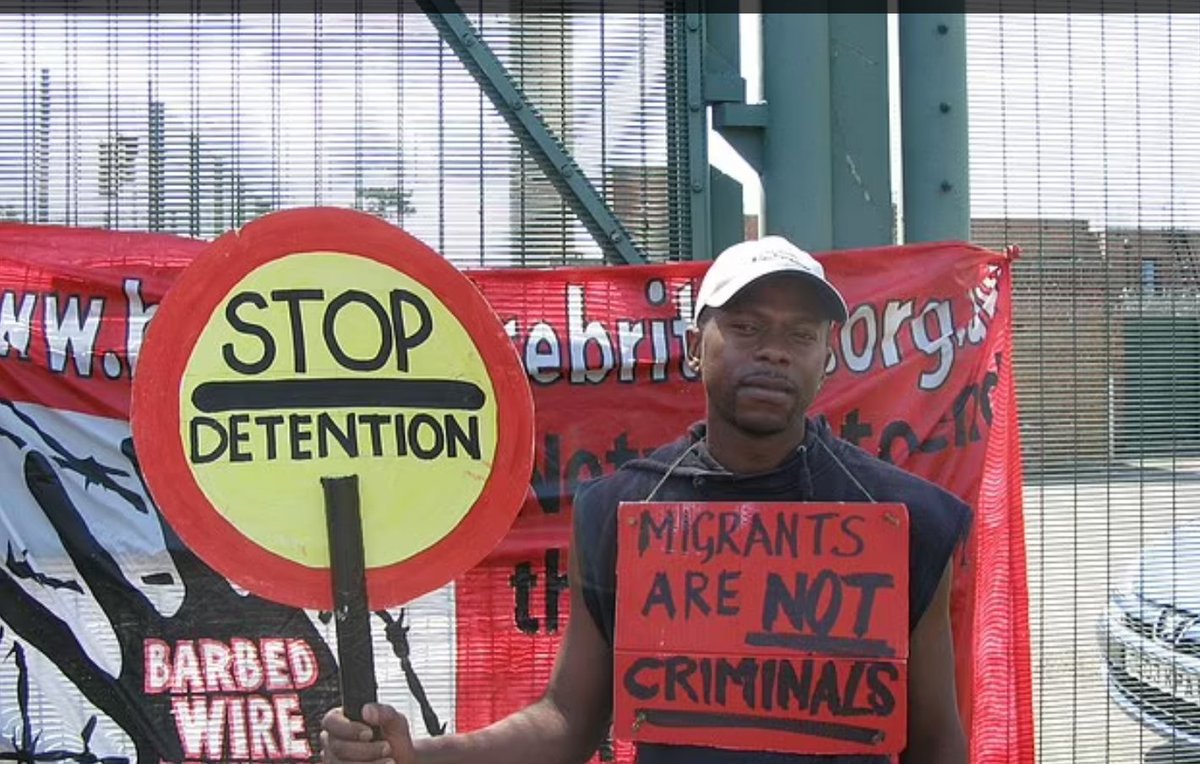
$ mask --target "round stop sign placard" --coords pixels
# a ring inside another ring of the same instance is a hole
[[[367,593],[372,609],[399,605],[442,585],[481,560],[507,533],[526,495],[533,456],[533,406],[524,371],[498,318],[471,282],[452,265],[412,236],[370,215],[339,209],[302,209],[271,214],[215,241],[179,278],[162,301],[147,333],[134,382],[131,420],[136,449],[152,495],[182,540],[214,569],[260,596],[297,607],[331,608],[330,557],[321,477],[359,476]]]

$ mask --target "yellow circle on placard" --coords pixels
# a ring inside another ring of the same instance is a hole
[[[330,566],[322,478],[358,474],[366,567],[379,568],[408,559],[446,537],[473,507],[490,473],[497,444],[497,409],[488,371],[471,337],[434,293],[402,272],[364,257],[332,251],[286,255],[248,273],[222,300],[194,346],[180,384],[181,434],[188,462],[200,488],[218,512],[250,540],[285,559],[311,567]]]

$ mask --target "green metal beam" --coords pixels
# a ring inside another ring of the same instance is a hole
[[[740,22],[737,14],[723,13],[707,13],[706,33],[708,46],[705,51],[705,100],[712,105],[712,126],[747,163],[761,176],[763,165],[763,144],[768,115],[766,103],[745,104],[745,81],[740,72]]]
[[[742,184],[735,179],[723,173],[715,167],[709,167],[710,177],[712,212],[711,224],[712,238],[712,256],[745,239],[745,223],[743,189]],[[697,253],[693,259],[711,259],[711,257],[702,257]]]
[[[745,82],[740,73],[740,22],[738,14],[722,13],[705,14],[704,96],[707,103],[714,104],[713,127],[719,130],[717,110],[726,106],[745,103]],[[695,252],[694,259],[706,259],[743,240],[745,235],[744,189],[740,182],[709,165],[709,194],[711,251],[707,257]],[[758,131],[758,149],[761,157],[761,127]]]
[[[742,104],[728,84],[712,88],[713,126],[763,178],[765,209],[764,232],[782,234],[812,249],[843,248],[883,245],[895,241],[890,165],[887,22],[885,13],[868,14],[768,13],[763,14],[763,70],[765,103]],[[722,35],[709,37],[713,48],[726,61],[739,55],[730,28],[721,27]],[[705,72],[721,74],[730,77],[709,61]],[[709,22],[712,27],[720,16],[712,15]]]
[[[713,106],[712,114],[713,126],[751,167],[761,176],[763,172],[765,132],[769,119],[769,109],[766,103],[749,104],[741,103],[718,103]]]
[[[686,97],[688,116],[687,146],[689,174],[688,180],[690,191],[689,209],[691,214],[689,218],[691,243],[690,254],[692,259],[709,259],[712,255],[712,233],[710,228],[711,190],[709,174],[707,109],[704,96],[705,14],[688,12],[684,18],[686,85]]]
[[[948,240],[968,240],[970,235],[969,175],[965,21],[964,14],[919,14],[901,13],[899,20],[902,152],[903,163],[904,241],[909,242]]]
[[[764,13],[762,17],[763,83],[764,96],[769,107],[761,173],[764,191],[764,232],[783,235],[806,249],[825,250],[833,247],[833,199],[831,159],[829,15],[824,13]]]
[[[762,152],[763,132],[767,126],[767,103],[745,103],[746,84],[742,74],[742,47],[740,43],[740,21],[736,13],[707,13],[708,21],[707,28],[708,46],[704,51],[704,99],[713,105],[713,127],[757,174],[762,174]]]
[[[572,157],[518,87],[504,66],[453,0],[416,0],[419,6],[505,120],[523,147],[527,150],[600,247],[609,261],[614,263],[641,264],[648,260]]]
[[[894,242],[894,211],[892,200],[890,157],[887,16],[883,14],[829,14],[831,155],[833,247],[839,249],[887,245]]]
[[[705,98],[709,103],[724,102],[744,102],[746,87],[744,78],[740,74],[740,22],[738,14],[722,13],[705,13],[705,54],[704,58]]]

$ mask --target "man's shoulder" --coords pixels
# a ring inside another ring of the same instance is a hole
[[[837,440],[831,446],[847,469],[870,495],[868,501],[904,504],[909,520],[910,628],[914,628],[931,601],[945,569],[957,549],[967,539],[973,519],[973,513],[969,505],[942,486],[877,457],[845,441]]]
[[[940,485],[872,454],[844,440],[834,437],[832,441],[833,449],[863,486],[870,494],[870,498],[880,502],[894,502],[944,508],[955,513],[971,513],[969,505]]]
[[[966,538],[974,518],[974,512],[968,504],[947,489],[927,479],[877,457],[846,441],[834,438],[833,448],[855,479],[859,481],[869,494],[868,500],[904,504],[907,508],[914,554],[928,555],[932,564],[942,564],[956,546]]]
[[[647,498],[673,461],[689,447],[688,438],[686,436],[659,447],[647,456],[624,464],[614,471],[580,483],[575,490],[573,509],[577,512],[610,514],[622,501],[642,501]]]
[[[594,511],[624,501],[635,500],[644,485],[652,484],[652,476],[648,473],[621,467],[613,472],[581,482],[576,488],[574,502],[576,511]]]

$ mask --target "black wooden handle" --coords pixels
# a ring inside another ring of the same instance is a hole
[[[377,691],[366,589],[363,537],[357,474],[343,477],[322,477],[321,481],[324,489],[326,515],[330,549],[330,562],[343,712],[352,720],[361,721],[363,704],[376,702]]]

